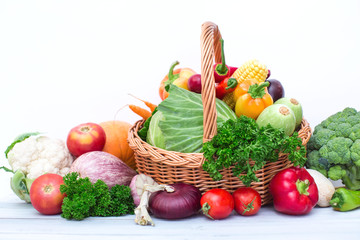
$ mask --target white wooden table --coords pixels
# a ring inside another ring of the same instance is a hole
[[[155,226],[140,226],[135,224],[133,214],[121,217],[93,217],[78,221],[70,221],[63,218],[58,215],[50,216],[41,215],[29,204],[14,199],[0,201],[0,240],[21,239],[36,240],[45,239],[49,240],[84,239],[88,240],[117,239],[176,239],[241,239],[245,240],[254,239],[286,239],[293,240],[330,239],[343,240],[348,239],[355,240],[360,239],[360,209],[344,213],[335,211],[330,208],[316,208],[309,214],[305,216],[289,216],[275,212],[272,206],[263,206],[257,215],[250,217],[240,216],[234,213],[227,219],[214,221],[200,215],[185,219],[173,221],[158,219],[154,218]]]

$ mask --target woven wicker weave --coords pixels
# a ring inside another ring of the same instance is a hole
[[[191,184],[197,187],[203,192],[215,188],[222,188],[227,190],[232,193],[240,187],[244,186],[238,177],[233,176],[231,168],[222,170],[223,179],[219,181],[214,181],[202,168],[204,158],[202,153],[181,153],[162,149],[152,146],[145,142],[138,136],[137,131],[141,128],[144,121],[139,121],[130,129],[128,140],[130,147],[135,151],[135,159],[139,173],[143,173],[152,177],[159,183],[164,184],[171,184],[177,182],[183,182]],[[201,64],[202,86],[202,97],[204,112],[204,129],[203,142],[210,141],[216,133],[217,129],[216,121],[215,90],[213,67],[214,62],[221,62],[221,54],[220,41],[221,35],[218,28],[214,23],[207,22],[202,25],[201,40]],[[252,183],[251,186],[259,192],[262,198],[262,205],[270,203],[272,199],[268,189],[269,182],[276,173],[281,170],[292,166],[286,155],[280,153],[278,162],[269,162],[260,170],[256,172],[259,182]],[[307,121],[303,118],[299,135],[302,139],[303,145],[306,145],[311,135],[311,130]]]

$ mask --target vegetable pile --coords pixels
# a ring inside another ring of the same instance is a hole
[[[157,218],[170,219],[179,219],[191,217],[200,213],[211,219],[225,219],[233,214],[241,216],[256,215],[261,209],[262,197],[250,184],[259,181],[255,172],[263,168],[266,163],[278,161],[280,153],[286,154],[294,166],[280,171],[270,180],[269,190],[272,196],[274,209],[282,214],[299,215],[307,214],[317,205],[323,207],[331,206],[338,211],[348,211],[360,208],[360,113],[350,107],[329,117],[316,127],[306,148],[298,134],[303,118],[302,106],[296,99],[286,96],[281,82],[270,78],[270,70],[263,64],[256,60],[247,61],[238,68],[225,64],[224,42],[221,38],[222,61],[213,65],[216,95],[217,126],[218,132],[210,141],[203,143],[203,112],[201,75],[189,68],[175,68],[179,62],[172,64],[168,73],[162,80],[159,88],[160,104],[156,105],[140,99],[149,109],[144,109],[135,105],[126,105],[144,120],[138,135],[149,144],[166,150],[184,153],[203,153],[205,160],[202,168],[216,181],[222,180],[221,170],[232,167],[232,173],[246,185],[231,193],[224,189],[214,188],[202,194],[199,188],[183,182],[166,185],[159,184],[151,177],[137,172],[134,154],[127,141],[130,123],[119,121],[106,121],[98,124],[89,122],[72,127],[65,142],[36,132],[20,135],[4,152],[11,168],[0,167],[14,174],[11,179],[11,188],[20,199],[32,204],[37,211],[43,214],[59,214],[66,219],[80,220],[90,217],[120,216],[134,213],[136,223],[140,225],[154,225],[151,215]],[[336,190],[329,179],[336,180],[341,179],[346,186]]]

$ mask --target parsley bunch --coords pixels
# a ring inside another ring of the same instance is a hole
[[[62,217],[69,219],[81,220],[88,217],[95,216],[119,216],[129,214],[133,214],[135,207],[133,199],[131,195],[131,191],[129,186],[121,185],[116,185],[109,190],[108,186],[102,180],[98,180],[94,184],[90,182],[90,178],[80,178],[75,171],[64,176],[64,184],[60,186],[61,193],[66,193],[66,196],[63,201],[62,210]]]
[[[282,130],[276,129],[269,125],[259,128],[255,120],[245,116],[241,116],[235,121],[230,119],[226,122],[218,129],[218,133],[214,136],[212,140],[203,144],[202,151],[206,160],[203,165],[203,168],[215,181],[222,180],[222,175],[219,170],[233,166],[232,172],[234,176],[238,176],[239,178],[246,186],[250,186],[251,182],[260,180],[255,176],[255,171],[260,170],[265,165],[267,161],[273,162],[278,160],[279,152],[288,153],[289,160],[293,162],[296,167],[298,165],[303,166],[306,161],[305,155],[306,151],[301,139],[296,131],[292,136],[286,136]]]

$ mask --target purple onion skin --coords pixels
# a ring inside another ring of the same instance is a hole
[[[284,97],[285,96],[285,92],[283,87],[280,81],[279,81],[275,79],[267,79],[269,80],[265,80],[270,83],[269,87],[268,88],[268,93],[272,96],[273,102],[277,101],[279,99]]]
[[[202,86],[201,85],[201,74],[195,74],[191,76],[188,80],[188,89],[193,92],[197,93],[201,93]]]
[[[166,219],[180,219],[184,218],[189,217],[199,212],[200,208],[201,208],[200,201],[202,195],[200,191],[197,187],[184,183],[177,183],[173,184],[169,184],[175,188],[175,192],[158,191],[151,194],[149,201],[149,206],[150,210],[155,217]]]

